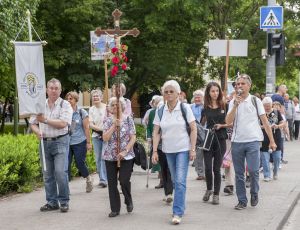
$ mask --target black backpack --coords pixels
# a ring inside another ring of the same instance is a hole
[[[143,145],[137,141],[136,141],[133,147],[133,150],[135,155],[135,159],[134,161],[136,165],[141,166],[142,169],[146,170],[147,168],[147,156],[146,151]]]

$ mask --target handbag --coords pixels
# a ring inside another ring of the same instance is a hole
[[[232,160],[230,155],[231,151],[231,147],[225,154],[223,158],[222,164],[222,168],[230,168],[230,167]]]
[[[200,143],[199,148],[207,151],[210,151],[211,146],[214,139],[215,133],[215,131],[211,129],[203,128],[204,135],[204,139],[203,142]]]

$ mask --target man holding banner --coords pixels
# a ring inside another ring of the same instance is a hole
[[[69,144],[68,125],[71,125],[73,111],[72,110],[71,105],[60,97],[61,91],[61,82],[54,78],[47,82],[47,91],[48,99],[46,100],[45,113],[31,116],[30,120],[31,128],[33,131],[41,141],[40,152],[41,160],[43,157],[43,152],[42,148],[44,147],[44,156],[43,167],[43,175],[45,187],[47,204],[46,204],[39,209],[43,212],[55,210],[59,209],[59,203],[61,212],[67,212],[69,208],[69,190],[67,168],[68,153],[67,153]]]

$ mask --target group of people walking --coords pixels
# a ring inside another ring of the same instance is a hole
[[[233,164],[224,172],[227,182],[224,192],[232,193],[235,185],[238,202],[234,209],[240,210],[247,207],[248,199],[246,195],[245,177],[249,174],[250,182],[251,206],[257,206],[259,199],[259,169],[262,164],[265,178],[270,178],[270,156],[274,163],[273,178],[278,180],[278,171],[283,147],[280,129],[284,128],[282,113],[273,103],[271,98],[265,97],[262,101],[249,93],[252,84],[251,79],[247,74],[241,74],[235,81],[235,94],[229,104],[225,100],[220,85],[214,81],[207,84],[204,94],[201,90],[196,90],[193,95],[193,101],[192,105],[182,102],[180,85],[174,80],[166,81],[161,90],[162,96],[157,96],[152,100],[153,109],[148,112],[146,121],[147,125],[147,137],[151,147],[153,164],[160,164],[162,183],[166,202],[173,205],[173,215],[170,223],[179,224],[185,212],[186,202],[187,175],[190,161],[194,161],[198,180],[206,180],[206,190],[203,196],[203,201],[208,202],[212,196],[212,204],[217,205],[221,202],[219,196],[221,185],[221,169],[225,155],[230,154]],[[93,106],[89,109],[89,113],[77,106],[78,96],[77,92],[69,92],[64,100],[60,98],[61,90],[61,83],[56,79],[51,79],[47,84],[47,94],[46,109],[45,113],[32,116],[30,120],[31,128],[41,141],[40,152],[44,178],[47,203],[39,209],[43,211],[60,210],[67,213],[69,206],[69,188],[68,181],[71,177],[71,165],[73,156],[80,174],[86,181],[86,192],[91,192],[93,188],[93,181],[86,166],[85,161],[87,150],[91,150],[93,145],[99,179],[99,186],[103,188],[108,187],[111,211],[108,217],[117,217],[120,213],[121,204],[118,186],[119,179],[128,214],[133,211],[133,199],[131,193],[131,176],[133,169],[135,155],[133,149],[136,138],[135,124],[131,115],[131,105],[130,100],[123,98],[126,90],[124,85],[113,87],[112,97],[107,105],[101,102],[102,94],[100,90],[91,91]],[[199,125],[214,134],[209,148],[203,149],[196,145],[197,137],[197,132]],[[118,104],[115,96],[118,91],[121,96]],[[44,149],[45,161],[43,160],[42,145]],[[235,173],[235,183],[231,179]]]

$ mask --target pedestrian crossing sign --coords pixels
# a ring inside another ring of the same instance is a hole
[[[282,29],[283,25],[283,7],[279,6],[265,6],[260,8],[260,29]]]

